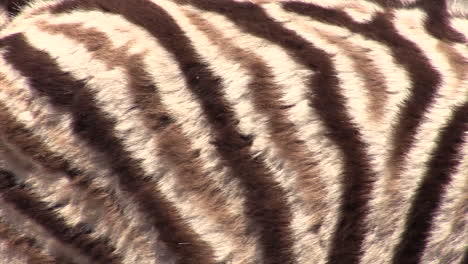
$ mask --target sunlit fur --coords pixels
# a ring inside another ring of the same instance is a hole
[[[465,1],[400,0],[314,0],[292,1],[252,0],[90,0],[20,1],[0,1],[0,264],[20,263],[201,264],[229,263],[300,264],[463,264],[468,260],[468,22]]]

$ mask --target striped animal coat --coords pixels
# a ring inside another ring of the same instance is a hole
[[[61,263],[158,264],[177,263],[194,264],[248,263],[257,264],[458,264],[467,263],[468,216],[468,20],[461,1],[423,0],[365,0],[249,1],[219,0],[61,0],[32,2],[25,6],[1,6],[18,15],[4,15],[0,26],[0,263]]]

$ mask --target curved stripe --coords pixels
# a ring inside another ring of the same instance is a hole
[[[429,0],[420,0],[409,3],[403,3],[399,1],[389,0],[374,0],[382,6],[388,8],[411,9],[418,8],[423,10],[426,14],[425,27],[428,32],[435,37],[439,39],[454,42],[462,43],[466,43],[467,39],[461,33],[456,31],[453,27],[450,26],[450,10],[447,6],[447,0],[427,1]]]
[[[160,231],[160,236],[173,250],[181,255],[181,262],[188,261],[198,261],[195,263],[211,263],[212,255],[208,246],[198,238],[196,234],[184,225],[175,209],[161,194],[146,184],[142,177],[143,173],[135,160],[131,159],[119,140],[115,138],[112,132],[113,128],[113,121],[101,114],[94,102],[93,96],[86,88],[85,80],[76,80],[60,69],[49,55],[29,45],[19,33],[3,39],[2,43],[7,46],[5,57],[12,65],[30,79],[31,85],[39,94],[47,96],[56,107],[64,109],[73,115],[73,126],[74,132],[88,142],[97,152],[106,153],[106,159],[112,166],[113,172],[119,176],[119,186],[136,197],[141,207],[151,219],[152,224]],[[181,244],[181,242],[190,243],[189,247]],[[48,80],[41,77],[48,75]]]
[[[297,2],[290,2],[282,4],[286,10],[314,18],[321,21],[325,21],[334,25],[345,27],[353,32],[362,34],[369,38],[383,43],[387,45],[391,48],[393,55],[399,63],[403,65],[409,73],[412,83],[412,94],[406,99],[396,127],[393,133],[393,148],[391,157],[388,162],[389,166],[395,168],[395,174],[398,174],[398,167],[413,144],[416,131],[422,120],[424,114],[433,101],[438,87],[441,81],[440,74],[432,67],[422,51],[414,44],[398,34],[394,26],[388,21],[387,17],[380,15],[375,18],[371,23],[361,24],[356,23],[351,19],[340,11],[321,8],[309,4],[305,4]]]
[[[457,31],[451,27],[449,19],[450,17],[449,10],[447,6],[446,0],[442,1],[430,1],[420,0],[418,4],[425,12],[427,17],[425,23],[426,30],[433,36],[439,39],[446,41],[462,43],[468,42],[464,35]]]
[[[464,134],[468,132],[468,102],[457,108],[448,124],[443,130],[438,141],[437,146],[432,155],[431,159],[428,163],[428,170],[421,184],[420,184],[410,210],[404,233],[392,261],[393,264],[415,264],[419,263],[431,227],[434,212],[438,207],[444,193],[445,187],[450,180],[453,169],[458,166],[462,158],[460,146],[463,145]]]
[[[5,72],[0,93],[1,101],[5,103],[14,120],[29,130],[16,130],[13,124],[10,130],[13,136],[19,135],[24,137],[21,142],[11,141],[25,155],[31,157],[44,168],[60,174],[69,170],[78,172],[76,176],[64,175],[70,178],[69,183],[75,191],[89,194],[88,199],[81,200],[88,205],[92,210],[81,209],[81,211],[91,214],[96,208],[95,203],[104,206],[104,217],[111,220],[106,224],[99,222],[95,230],[111,240],[122,251],[122,256],[130,262],[147,263],[152,264],[168,257],[169,249],[163,244],[154,228],[149,228],[149,222],[144,213],[135,206],[135,199],[128,197],[128,193],[120,189],[113,173],[101,154],[89,149],[88,144],[72,133],[72,115],[55,109],[46,98],[38,96],[30,86],[28,80],[3,60],[1,70]],[[132,241],[132,247],[127,249],[121,240],[125,237],[127,241]],[[59,161],[61,165],[54,168],[50,166],[55,161]],[[40,142],[41,146],[30,145],[35,142]],[[34,138],[31,143],[28,138]],[[115,221],[111,219],[119,219],[122,221]]]
[[[183,210],[184,216],[192,223],[193,227],[205,241],[210,242],[217,255],[226,262],[233,250],[242,255],[240,246],[243,245],[244,236],[240,227],[242,223],[238,212],[234,213],[230,210],[224,209],[230,206],[222,191],[213,180],[208,178],[202,167],[203,160],[198,159],[199,154],[192,149],[190,140],[182,134],[179,126],[175,125],[175,120],[161,102],[158,87],[153,83],[142,59],[142,53],[131,54],[128,46],[115,47],[106,34],[92,27],[84,27],[81,23],[63,24],[48,24],[37,22],[39,28],[48,32],[56,34],[63,34],[78,43],[82,43],[94,58],[105,63],[110,70],[121,66],[124,70],[123,78],[127,78],[132,105],[139,108],[139,116],[129,117],[133,119],[142,119],[141,124],[148,129],[143,129],[141,133],[153,135],[157,138],[154,153],[161,157],[161,161],[174,171],[175,181],[177,188],[181,187],[185,192],[182,199],[173,201],[180,204],[184,203],[191,207],[188,212]],[[232,234],[236,235],[237,245],[230,245],[231,247],[227,252],[224,248],[228,247]],[[170,180],[163,177],[160,181],[166,186]],[[226,247],[220,247],[219,243],[227,243]],[[220,231],[215,229],[224,229],[227,231]],[[99,42],[99,49],[95,44]],[[131,138],[131,133],[126,134]],[[195,221],[195,217],[201,220]]]
[[[447,186],[442,198],[441,203],[434,217],[431,229],[424,252],[421,263],[456,263],[461,264],[467,262],[462,262],[463,255],[467,253],[468,231],[468,179],[467,175],[468,169],[468,133],[465,133],[464,140],[464,145],[458,146],[461,150],[460,154],[462,159],[460,166],[453,170],[450,183]]]
[[[306,147],[297,136],[298,132],[293,123],[289,120],[287,109],[291,107],[282,103],[282,93],[281,88],[270,79],[274,74],[267,65],[267,63],[253,52],[241,48],[224,37],[222,32],[206,20],[198,16],[194,13],[189,13],[188,17],[192,22],[196,26],[209,38],[213,45],[219,45],[220,50],[224,51],[223,55],[232,60],[236,61],[252,75],[252,80],[248,83],[247,88],[252,94],[254,106],[259,112],[268,117],[267,121],[267,125],[272,142],[279,150],[280,155],[278,158],[290,162],[294,171],[298,173],[299,191],[302,198],[313,204],[314,214],[321,219],[325,214],[324,210],[326,206],[324,202],[325,192],[325,185],[316,173],[314,166],[310,165],[317,162],[313,160],[313,155]],[[315,225],[316,227],[321,225],[320,220]]]
[[[54,256],[48,254],[38,245],[38,241],[31,237],[28,237],[23,234],[19,233],[15,230],[7,223],[0,217],[0,255],[1,260],[4,261],[8,260],[7,255],[18,255],[17,258],[25,258],[28,264],[52,264],[65,263],[70,264],[65,261],[56,259]],[[12,177],[8,171],[4,171],[0,168],[0,179],[7,177]],[[4,255],[1,254],[1,252],[5,249],[9,251]]]
[[[168,248],[160,243],[157,232],[148,230],[147,218],[135,208],[134,201],[119,189],[116,185],[114,177],[107,164],[103,164],[102,156],[90,151],[85,143],[71,133],[71,117],[67,114],[52,108],[47,101],[37,97],[29,90],[24,77],[10,68],[7,72],[9,78],[14,79],[15,83],[6,83],[5,89],[0,90],[1,101],[8,104],[8,108],[0,103],[0,123],[2,128],[10,132],[4,134],[12,147],[27,158],[32,158],[41,168],[31,169],[36,173],[53,174],[60,174],[51,178],[66,176],[68,186],[56,189],[59,193],[63,191],[66,195],[85,198],[74,204],[58,210],[62,215],[69,215],[71,222],[78,221],[82,216],[95,218],[97,210],[101,217],[95,226],[93,235],[97,236],[101,235],[111,240],[118,250],[123,250],[122,255],[125,261],[143,263],[154,263],[166,254]],[[31,175],[32,179],[28,179],[27,186],[36,180],[43,181],[49,178],[41,175]],[[56,187],[59,182],[51,179],[52,183],[44,183],[46,189]],[[133,243],[131,248],[121,247],[123,238]],[[66,175],[69,164],[71,170],[79,173],[74,176]],[[77,218],[73,216],[77,211],[81,212]],[[11,118],[2,117],[2,114],[9,114]],[[6,70],[8,64],[3,64],[2,70]],[[57,165],[53,165],[55,161],[60,161]],[[63,252],[62,248],[57,250],[59,252]],[[146,262],[141,261],[146,258]]]
[[[328,32],[318,29],[314,29],[328,41],[338,46],[343,53],[353,61],[353,68],[360,76],[364,82],[365,89],[368,91],[368,95],[370,98],[370,103],[368,107],[368,112],[374,122],[379,123],[385,114],[385,105],[387,102],[389,96],[388,92],[389,90],[385,81],[385,76],[380,72],[376,66],[376,62],[372,60],[372,58],[365,53],[365,48],[354,44],[342,37],[334,36]]]
[[[293,260],[291,231],[289,229],[291,213],[286,203],[284,191],[273,182],[261,158],[253,158],[249,153],[249,147],[252,141],[248,137],[239,133],[235,125],[234,115],[222,97],[219,78],[213,75],[206,65],[197,59],[197,55],[191,46],[191,42],[168,14],[161,8],[155,4],[144,1],[139,1],[131,4],[125,1],[114,1],[110,2],[102,0],[95,3],[88,1],[70,1],[57,5],[54,11],[58,13],[77,8],[90,9],[96,8],[123,15],[130,21],[147,29],[149,33],[156,37],[167,50],[171,52],[178,62],[190,89],[201,103],[207,116],[216,132],[216,140],[212,143],[217,146],[220,153],[234,173],[244,185],[247,191],[247,213],[260,227],[264,258],[267,263],[289,263]]]
[[[298,261],[307,259],[305,252],[315,257],[311,260],[320,260],[323,250],[311,245],[320,241],[318,237],[324,231],[325,220],[328,210],[326,186],[318,174],[317,161],[312,153],[307,147],[304,141],[300,139],[297,129],[289,118],[288,112],[293,105],[288,105],[284,102],[283,87],[275,82],[275,78],[271,62],[260,57],[259,51],[255,47],[262,44],[254,44],[261,39],[242,39],[242,46],[235,43],[232,37],[239,34],[233,25],[229,26],[213,17],[206,19],[201,16],[199,12],[192,12],[187,9],[182,13],[174,13],[178,18],[189,36],[193,39],[197,47],[210,47],[210,49],[200,48],[200,54],[210,67],[219,73],[230,72],[230,74],[223,77],[225,98],[231,105],[239,121],[239,128],[242,133],[252,135],[254,139],[251,150],[256,156],[260,152],[274,178],[286,192],[288,200],[288,205],[292,210],[292,231],[295,239],[294,244],[295,256]],[[224,33],[214,25],[221,24]]]
[[[111,245],[115,246],[115,252],[122,256],[122,262],[127,264],[127,259],[130,254],[120,247],[118,241],[124,237],[127,240],[132,240],[131,236],[126,235],[125,231],[129,228],[135,230],[135,227],[128,227],[128,218],[123,215],[121,204],[116,205],[115,199],[115,195],[109,191],[96,186],[95,180],[86,184],[84,180],[79,181],[70,179],[64,172],[44,167],[25,152],[18,148],[25,145],[17,144],[13,141],[6,142],[0,140],[0,166],[3,159],[6,168],[12,171],[17,175],[18,183],[34,190],[35,195],[37,199],[50,204],[61,204],[65,206],[55,206],[53,210],[65,220],[68,225],[85,224],[92,233],[92,237],[98,240],[109,240]],[[61,154],[56,153],[52,153],[48,148],[39,154],[48,157]],[[31,138],[34,138],[32,130],[16,130],[16,133],[26,136],[25,133],[31,134]],[[26,147],[27,151],[34,151],[34,145]],[[134,245],[132,251],[141,251],[141,248]],[[76,177],[86,177],[87,180],[91,180],[89,176],[79,175]],[[56,249],[52,252],[64,252],[60,249]],[[66,148],[64,144],[60,147]],[[1,153],[2,149],[5,153]]]
[[[29,191],[17,185],[12,177],[3,173],[0,182],[0,193],[2,197],[6,202],[11,204],[14,208],[35,221],[45,228],[54,236],[64,243],[75,245],[84,255],[90,255],[92,259],[99,263],[121,263],[119,257],[113,253],[114,249],[108,245],[106,241],[93,240],[88,233],[86,229],[83,229],[78,226],[70,226],[60,217],[51,211],[54,205],[41,202]]]
[[[247,3],[237,3],[230,1],[186,1],[182,0],[178,2],[194,5],[198,8],[223,14],[234,22],[246,32],[268,40],[281,46],[287,50],[297,62],[318,72],[308,80],[311,88],[311,92],[316,94],[311,98],[311,104],[320,115],[329,131],[331,138],[344,154],[345,166],[343,202],[341,206],[338,227],[334,234],[333,244],[329,259],[329,263],[356,263],[358,254],[360,250],[365,232],[363,223],[367,204],[367,197],[370,190],[369,185],[372,178],[367,159],[364,152],[365,145],[360,138],[360,134],[347,115],[343,97],[338,91],[338,81],[330,59],[322,50],[316,48],[295,33],[283,27],[280,23],[276,22],[269,17],[257,6]]]

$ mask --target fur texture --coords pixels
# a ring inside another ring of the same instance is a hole
[[[132,0],[59,0],[29,2],[17,15],[10,11],[0,32],[0,263],[105,263],[118,264],[201,263],[251,263],[410,264],[463,263],[467,260],[468,226],[468,23],[461,1],[345,1]],[[11,10],[11,1],[6,1],[1,10]]]

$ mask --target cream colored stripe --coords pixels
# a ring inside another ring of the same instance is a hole
[[[171,167],[167,173],[162,172],[166,169],[162,167],[161,150],[157,148],[157,138],[151,135],[155,132],[150,130],[143,124],[140,110],[132,108],[132,101],[124,71],[120,68],[109,70],[104,63],[94,60],[81,44],[61,36],[55,35],[44,38],[36,35],[33,43],[42,48],[47,49],[47,41],[54,40],[61,42],[61,47],[47,51],[52,55],[58,57],[57,61],[61,67],[66,68],[78,79],[93,77],[87,82],[94,91],[98,104],[108,115],[116,119],[116,134],[124,143],[135,159],[141,160],[147,175],[159,178],[157,183],[158,188],[162,190],[169,200],[173,202],[195,231],[205,240],[211,244],[219,261],[226,260],[235,248],[241,253],[240,245],[235,245],[236,239],[228,233],[223,232],[223,226],[220,221],[216,222],[208,217],[209,213],[198,209],[196,205],[197,201],[203,202],[198,194],[187,189],[182,190],[177,182],[177,177]],[[131,50],[138,49],[146,56],[156,56],[160,59],[161,48],[154,43],[146,40],[150,37],[145,36],[134,27],[124,22],[117,16],[107,15],[102,21],[102,14],[93,13],[98,16],[77,19],[89,26],[96,27],[108,34],[120,39],[128,40],[129,34],[119,36],[122,29],[128,28],[134,32],[132,40],[139,44],[134,45]],[[65,59],[70,49],[74,50],[73,60]],[[152,64],[147,68],[158,68],[158,64]],[[236,217],[242,210],[235,211]],[[86,68],[81,68],[83,64],[87,64]],[[179,196],[182,191],[185,196]],[[203,199],[212,199],[209,196]],[[158,75],[162,73],[158,69]]]
[[[116,202],[125,214],[120,221],[115,221],[108,210],[105,214],[108,220],[100,222],[96,229],[96,234],[108,236],[118,249],[120,254],[125,257],[124,262],[141,261],[138,263],[156,263],[159,251],[164,252],[160,245],[156,244],[157,236],[145,222],[143,215],[134,208],[131,201],[119,190],[107,164],[103,164],[102,159],[98,154],[90,152],[88,146],[79,140],[72,133],[71,117],[67,114],[53,110],[48,101],[44,98],[35,97],[28,85],[27,80],[0,58],[0,70],[9,80],[10,86],[0,90],[0,101],[4,102],[16,119],[42,139],[43,143],[52,151],[62,156],[82,171],[86,171],[88,176],[93,180],[92,188],[101,188],[116,193],[117,201],[108,200],[102,203],[111,205]],[[119,245],[124,245],[127,240],[134,241],[136,248],[125,248]],[[76,215],[76,211],[68,211],[68,215]],[[70,217],[64,217],[69,221]]]
[[[395,13],[394,23],[397,30],[400,34],[420,48],[431,64],[441,75],[441,85],[437,91],[434,102],[429,107],[421,124],[416,132],[414,144],[407,154],[407,158],[403,161],[400,175],[388,182],[387,193],[385,197],[387,206],[382,206],[381,210],[385,210],[385,220],[376,231],[376,239],[387,240],[388,249],[394,248],[399,240],[399,235],[404,231],[406,217],[416,190],[423,176],[427,170],[426,165],[429,158],[437,143],[440,132],[452,115],[452,110],[466,101],[467,91],[464,85],[456,85],[461,83],[456,78],[456,74],[448,62],[448,55],[440,52],[437,46],[438,41],[425,32],[423,12],[415,10],[401,10]],[[365,263],[374,263],[370,255],[366,254],[363,259]],[[382,259],[390,258],[391,254],[381,254]],[[389,234],[379,238],[379,234]],[[385,249],[386,253],[391,251]]]
[[[3,148],[9,155],[2,155],[7,165],[6,168],[14,172],[18,180],[18,184],[24,184],[30,188],[30,193],[34,194],[35,199],[39,202],[43,202],[51,204],[66,204],[66,206],[54,209],[54,212],[63,218],[66,224],[73,226],[85,223],[91,227],[93,232],[89,236],[98,241],[103,237],[108,237],[113,233],[118,233],[120,239],[130,240],[135,238],[127,235],[129,227],[121,222],[121,215],[117,213],[119,209],[112,200],[110,193],[92,193],[92,190],[86,189],[76,184],[65,175],[59,172],[51,172],[36,164],[27,157],[23,155],[12,146],[4,142],[0,142],[0,148]]]
[[[380,12],[383,12],[383,8],[378,5],[370,1],[358,0],[348,1],[350,0],[329,0],[325,1],[321,0],[295,0],[295,1],[314,4],[314,5],[329,9],[333,9],[341,11],[347,14],[350,18],[359,23],[365,23],[371,21],[375,15],[376,15]],[[262,1],[265,3],[272,2],[270,3],[281,2],[289,2],[292,0],[283,0],[275,1],[269,0],[271,1]]]
[[[313,156],[317,155],[317,160],[326,162],[318,164],[317,175],[323,175],[323,181],[331,188],[328,193],[333,193],[332,197],[322,197],[328,201],[327,208],[328,215],[317,215],[317,208],[313,209],[313,201],[302,201],[298,199],[302,190],[298,184],[297,173],[290,163],[281,156],[280,151],[274,143],[279,139],[270,138],[267,117],[261,114],[255,109],[251,92],[247,87],[253,76],[244,68],[240,67],[236,61],[232,61],[223,56],[222,46],[213,46],[203,32],[199,32],[177,9],[164,2],[163,6],[176,17],[188,36],[192,39],[198,52],[213,71],[222,77],[225,97],[233,108],[236,114],[236,118],[240,120],[239,127],[242,133],[254,136],[252,151],[254,155],[262,155],[274,177],[288,193],[289,204],[292,208],[293,216],[292,226],[296,240],[294,247],[296,255],[299,261],[314,261],[314,263],[324,263],[327,255],[326,245],[336,220],[336,212],[338,204],[336,194],[337,178],[341,170],[340,160],[333,146],[323,136],[323,129],[317,120],[317,116],[308,105],[307,93],[309,88],[303,83],[312,72],[294,63],[290,57],[282,48],[262,39],[243,33],[231,22],[219,15],[212,13],[206,13],[190,7],[184,7],[188,11],[195,13],[208,21],[213,25],[222,25],[221,31],[229,41],[247,51],[253,53],[265,61],[273,73],[272,82],[282,89],[283,97],[279,105],[291,105],[288,116],[297,126],[298,132],[298,139],[303,140]],[[321,230],[316,234],[310,230],[323,219]]]
[[[70,259],[79,264],[93,264],[92,260],[86,256],[80,254],[78,250],[68,245],[64,244],[54,237],[49,234],[44,228],[36,223],[28,217],[19,212],[14,208],[0,195],[0,218],[1,218],[16,230],[21,233],[34,238],[42,245],[47,254],[59,257],[62,256],[66,256],[66,259]]]
[[[33,238],[39,242],[45,254],[54,256],[63,256],[64,254],[75,259],[81,259],[82,263],[90,263],[90,260],[81,256],[77,250],[64,244],[57,240],[52,236],[48,235],[46,231],[38,225],[34,223],[26,217],[17,212],[8,204],[1,199],[0,212],[0,217],[9,223],[13,227],[22,234]],[[15,159],[11,149],[7,147],[6,143],[2,140],[0,134],[0,168],[4,169],[13,173],[17,180],[20,182],[27,180],[31,169],[31,166]],[[9,260],[6,255],[13,255],[10,257],[14,258],[15,252],[7,251],[9,248],[1,248],[5,250],[5,254],[0,253],[0,261],[13,261],[4,263],[14,263],[13,259]],[[35,172],[39,177],[46,177],[49,175]],[[24,258],[25,262],[28,259]]]
[[[385,199],[391,199],[391,194],[387,197],[382,193],[383,189],[389,187],[383,185],[385,181],[379,180],[376,184],[373,193],[374,198],[371,204],[371,213],[368,218],[369,230],[376,230],[367,237],[364,247],[363,263],[386,263],[385,261],[389,260],[392,252],[392,248],[398,240],[397,238],[399,231],[394,232],[395,224],[397,220],[403,219],[405,214],[399,209],[404,209],[389,201],[385,202]],[[357,123],[361,126],[360,130],[363,134],[365,139],[370,145],[368,150],[372,157],[379,158],[373,160],[373,164],[379,174],[383,176],[388,175],[388,168],[385,168],[384,163],[390,142],[389,131],[391,131],[391,119],[376,130],[368,126],[369,122],[360,115],[353,114]],[[349,82],[349,80],[356,81],[356,78],[345,72],[352,68],[350,65],[343,61],[338,50],[333,50],[330,43],[321,43],[320,36],[311,36],[307,38],[321,48],[334,54],[336,68],[339,73],[339,77],[341,81],[344,94],[350,102],[348,106],[352,113],[362,113],[365,111],[359,111],[359,105],[363,100],[362,94],[349,93],[349,89],[355,87],[362,87],[362,84]],[[307,37],[306,32],[310,32],[315,24],[316,28],[320,23],[310,21],[307,23],[301,23],[296,19],[286,16],[282,18],[286,24],[291,20],[299,28],[296,31]],[[402,196],[406,197],[406,205],[410,204],[408,195],[413,192],[417,182],[414,178],[408,178],[409,182],[407,181],[392,185],[396,191],[408,188],[408,192],[403,192]],[[322,25],[322,30],[329,28],[327,31],[348,38],[347,33],[343,34],[344,29],[336,27]],[[396,102],[401,101],[407,93],[409,81],[402,91],[398,91],[399,95],[394,97]],[[393,234],[391,239],[383,239],[382,234]],[[455,105],[450,103],[441,106],[442,109],[450,109],[449,107]],[[430,50],[432,54],[441,54],[435,50]],[[456,80],[450,79],[452,87]],[[394,118],[397,111],[390,112]],[[419,168],[424,167],[424,163],[420,163]],[[450,70],[445,69],[448,74],[450,74]],[[419,154],[415,154],[410,156],[420,157],[422,156],[413,156]],[[448,116],[441,116],[442,119]],[[406,33],[405,36],[410,34]],[[402,222],[400,226],[402,228]]]
[[[388,106],[384,106],[386,114],[379,125],[375,125],[370,113],[366,110],[369,102],[369,95],[365,93],[365,84],[354,68],[352,58],[348,57],[346,51],[340,50],[343,48],[327,40],[328,36],[333,36],[352,40],[354,45],[362,46],[364,44],[366,48],[373,50],[372,52],[387,51],[379,56],[385,58],[384,63],[388,63],[389,66],[395,66],[394,62],[390,59],[387,50],[374,42],[364,42],[361,37],[355,35],[343,28],[328,25],[315,21],[303,16],[294,15],[286,12],[279,6],[272,4],[265,7],[270,15],[278,20],[283,22],[285,26],[303,37],[315,46],[329,54],[340,82],[340,86],[342,94],[346,99],[346,107],[353,122],[358,128],[362,136],[362,140],[368,144],[366,151],[370,158],[370,163],[375,174],[381,177],[376,178],[371,191],[372,197],[369,203],[369,214],[366,221],[367,229],[371,230],[375,228],[376,224],[382,224],[375,221],[378,216],[377,211],[380,207],[380,191],[378,187],[382,182],[378,179],[386,174],[388,170],[385,165],[385,158],[387,151],[388,139],[390,135],[391,118],[396,115],[395,107],[395,103],[402,100],[408,87],[405,85],[399,85],[390,89],[402,89],[393,94],[389,94]],[[363,247],[364,254],[373,254],[376,252],[368,250],[368,245],[364,244]],[[382,242],[373,243],[373,247],[381,248],[385,246]],[[402,76],[406,76],[397,68],[395,72]],[[374,255],[374,261],[378,261],[381,258]]]
[[[432,223],[431,234],[428,238],[428,242],[424,251],[421,263],[429,264],[450,263],[461,263],[462,257],[466,253],[468,242],[468,179],[467,175],[468,171],[468,131],[466,131],[464,139],[465,144],[460,144],[461,152],[462,162],[451,175],[451,181],[447,186],[445,190],[446,193],[442,199],[440,208],[435,213],[435,217]]]
[[[4,28],[8,23],[10,19],[9,20],[8,13],[6,3],[0,3],[0,30]]]
[[[461,33],[465,36],[465,39],[468,39],[468,17],[464,18],[456,17],[457,18],[452,18],[448,21],[450,21],[450,26],[454,28],[456,30]],[[468,43],[464,43],[465,46]]]

